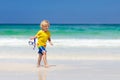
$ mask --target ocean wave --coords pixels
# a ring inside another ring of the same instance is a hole
[[[120,39],[60,39],[53,41],[55,42],[57,46],[62,46],[75,47],[120,47]]]
[[[120,47],[120,39],[54,39],[52,40],[55,47]],[[22,46],[26,47],[30,45],[28,43],[29,39],[27,39],[23,38],[25,39],[11,38],[0,38],[0,46],[14,46],[14,47],[18,46]],[[48,43],[48,48],[50,46]]]

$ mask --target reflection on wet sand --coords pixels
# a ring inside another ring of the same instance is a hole
[[[38,72],[38,80],[46,80],[47,74],[47,70],[45,69],[40,69]]]
[[[46,69],[42,64],[40,68],[38,68],[38,80],[46,80],[49,70],[51,71],[52,69],[52,71],[56,69],[56,67],[55,69],[56,65],[49,65],[48,69],[47,67]]]

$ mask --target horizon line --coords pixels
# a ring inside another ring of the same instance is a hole
[[[119,25],[120,23],[50,23],[50,25],[99,25],[97,24],[102,25],[108,25],[106,24],[110,25],[108,24],[115,25]],[[41,23],[0,23],[0,25],[39,25]]]

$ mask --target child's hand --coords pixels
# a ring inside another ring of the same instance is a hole
[[[52,47],[53,45],[53,43],[51,41],[49,42]]]
[[[31,37],[30,40],[33,40],[35,38]]]
[[[37,37],[31,37],[30,40],[32,40],[36,38]]]

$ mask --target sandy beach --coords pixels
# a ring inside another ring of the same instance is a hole
[[[48,56],[48,61],[51,66],[52,67],[46,68],[42,67],[38,68],[36,67],[36,63],[37,57],[36,59],[37,54],[36,51],[32,50],[31,47],[1,47],[0,50],[1,50],[0,63],[0,80],[73,80],[77,79],[82,80],[119,80],[120,78],[120,67],[119,52],[119,48],[78,48],[80,49],[75,48],[71,50],[68,48],[62,48],[58,47],[56,48],[52,47],[48,47],[47,50],[49,51]],[[67,51],[65,50],[70,50],[69,53],[63,54]],[[76,50],[76,55],[71,55],[74,54]],[[60,51],[61,49],[65,51]],[[17,55],[16,53],[17,51]],[[76,56],[76,60],[75,58]],[[41,64],[43,65],[43,63]],[[8,52],[10,53],[7,53]],[[77,54],[78,53],[80,54]]]
[[[76,79],[83,80],[119,80],[120,78],[120,61],[90,61],[81,60],[83,61],[56,61],[57,65],[56,63],[55,66],[52,66],[48,68],[40,67],[41,68],[36,68],[35,64],[25,63],[7,63],[0,63],[0,80],[27,80],[25,79],[34,80],[65,80],[72,80]],[[50,61],[51,63],[55,63],[55,61]]]

